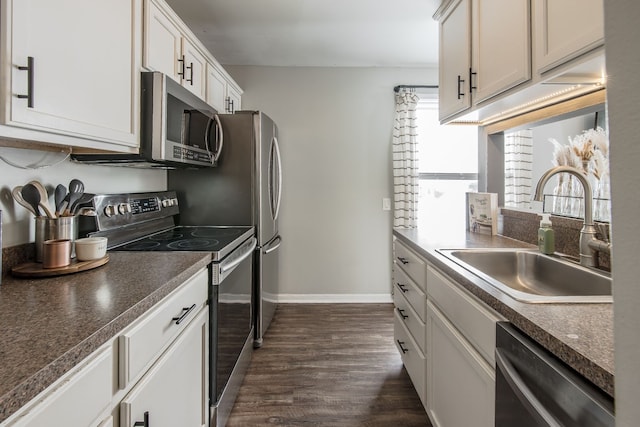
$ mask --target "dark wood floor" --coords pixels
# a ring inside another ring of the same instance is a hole
[[[393,306],[389,304],[281,304],[265,337],[263,347],[254,351],[250,366],[227,424],[228,427],[281,426],[376,426],[422,427],[431,425],[398,354],[393,342]]]

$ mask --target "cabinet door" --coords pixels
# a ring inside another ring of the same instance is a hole
[[[5,80],[10,86],[4,90],[10,97],[3,119],[5,124],[128,146],[137,146],[139,96],[139,50],[141,38],[141,0],[119,0],[104,2],[80,0],[66,0],[63,5],[47,0],[7,0],[3,5],[3,29],[10,45],[7,52],[11,78]],[[31,71],[20,69],[27,66],[29,57],[34,58]],[[22,98],[28,94],[31,99]]]
[[[543,73],[604,44],[604,23],[603,0],[565,0],[561,1],[541,0],[534,0],[534,19],[536,63],[538,72]]]
[[[222,73],[215,68],[216,67],[209,63],[207,65],[207,87],[206,102],[215,108],[218,113],[226,113],[226,81]]]
[[[184,64],[182,61],[182,36],[180,31],[176,25],[156,4],[151,1],[146,2],[147,7],[145,11],[145,47],[143,57],[143,66],[149,70],[162,72],[180,83]]]
[[[473,0],[472,9],[473,22],[472,29],[472,68],[475,75],[469,77],[473,88],[473,103],[476,104],[501,93],[531,78],[530,0]]]
[[[206,99],[206,72],[207,62],[203,54],[187,39],[183,37],[182,42],[182,48],[185,70],[182,82],[183,86],[187,87],[189,90],[202,99]]]
[[[241,109],[241,92],[235,87],[231,83],[227,83],[227,94],[229,101],[230,106],[229,107],[229,112],[232,113]]]
[[[483,359],[434,306],[428,303],[427,326],[427,377],[428,409],[430,417],[435,427],[454,427],[463,426],[494,427],[495,414],[495,373]]]
[[[207,425],[208,403],[208,334],[207,323],[208,309],[204,308],[123,400],[121,404],[121,427],[133,427],[136,422],[142,422],[148,412],[149,424],[154,427],[202,427]]]
[[[465,110],[470,107],[469,83],[471,42],[470,34],[471,0],[456,0],[452,4],[439,21],[440,40],[439,89],[439,116],[441,120]]]
[[[83,365],[78,371],[65,377],[59,382],[52,386],[52,392],[47,396],[34,399],[35,405],[32,409],[27,409],[25,414],[21,414],[15,423],[8,424],[14,427],[69,426],[79,426],[102,425],[96,421],[107,408],[111,400],[112,394],[112,369],[113,361],[111,349],[107,349],[89,357],[91,360]]]

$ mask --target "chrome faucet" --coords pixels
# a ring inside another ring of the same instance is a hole
[[[542,201],[544,187],[551,177],[559,173],[568,173],[576,177],[583,187],[584,199],[584,223],[580,233],[579,251],[580,253],[580,264],[587,267],[598,267],[598,262],[597,253],[601,251],[603,252],[610,253],[612,244],[596,238],[596,228],[593,221],[593,204],[592,187],[587,177],[579,170],[573,167],[567,166],[557,166],[548,170],[542,175],[537,184],[534,197],[535,201]]]

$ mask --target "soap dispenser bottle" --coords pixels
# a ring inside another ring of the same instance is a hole
[[[554,232],[550,218],[550,214],[542,214],[542,219],[540,222],[540,227],[538,231],[538,244],[540,252],[547,254],[553,254],[555,250],[555,243]]]

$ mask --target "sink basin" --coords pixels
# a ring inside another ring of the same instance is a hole
[[[437,251],[443,255],[489,283],[496,288],[517,300],[529,303],[612,303],[612,282],[610,274],[581,266],[576,263],[554,256],[545,255],[535,250],[519,249],[449,249]]]

